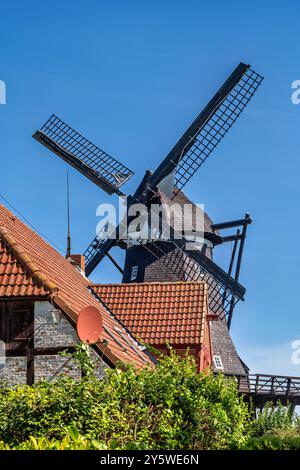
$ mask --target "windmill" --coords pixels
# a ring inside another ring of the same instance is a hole
[[[118,245],[126,249],[126,259],[123,274],[123,282],[142,282],[146,279],[145,274],[155,262],[163,269],[163,280],[168,272],[173,280],[203,280],[207,282],[209,291],[209,306],[211,312],[226,321],[229,329],[232,319],[233,311],[237,302],[244,299],[245,289],[239,282],[239,276],[246,233],[251,218],[248,213],[244,218],[214,225],[205,213],[204,243],[201,250],[187,250],[187,238],[177,237],[175,230],[171,223],[169,240],[140,240],[133,246],[117,238],[109,238],[100,233],[94,238],[84,254],[86,261],[86,273],[88,277],[106,255],[117,265],[109,253],[112,248]],[[135,203],[151,204],[154,200],[189,202],[182,190],[210,155],[236,121],[260,85],[263,78],[246,64],[240,63],[186,131],[166,157],[161,162],[153,173],[148,170],[133,195],[127,197],[128,210]],[[53,114],[48,121],[32,136],[80,172],[108,194],[126,195],[119,189],[134,175],[130,169],[96,146]],[[212,251],[215,246],[229,241],[234,243],[231,258],[227,273],[212,260]],[[219,231],[236,228],[235,233],[224,236]],[[122,229],[118,226],[116,232]]]

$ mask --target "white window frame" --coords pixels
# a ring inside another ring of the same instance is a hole
[[[223,370],[224,370],[224,369],[221,357],[218,355],[214,355],[213,357],[213,361],[216,369]]]
[[[137,279],[138,271],[139,266],[132,266],[131,271],[131,276],[130,280],[133,281]]]

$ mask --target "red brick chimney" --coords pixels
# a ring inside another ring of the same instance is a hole
[[[85,271],[85,257],[83,255],[79,254],[72,254],[71,253],[70,258],[74,263],[75,264],[80,267],[83,272]]]
[[[208,321],[215,321],[219,319],[219,316],[218,315],[211,312],[209,312],[206,317]]]

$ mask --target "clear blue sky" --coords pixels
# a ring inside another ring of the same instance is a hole
[[[0,79],[7,83],[7,104],[0,107],[1,192],[41,231],[65,249],[66,227],[65,193],[66,165],[31,138],[32,133],[54,112],[97,144],[136,171],[136,177],[125,188],[131,193],[146,168],[153,169],[166,154],[225,78],[240,61],[248,62],[265,77],[263,85],[238,122],[186,189],[187,194],[196,202],[205,204],[206,209],[215,221],[239,218],[248,210],[254,217],[247,241],[241,279],[247,288],[246,302],[237,306],[232,333],[241,356],[255,371],[300,374],[300,366],[290,364],[290,342],[300,337],[299,275],[300,255],[298,236],[300,229],[299,207],[300,191],[299,176],[300,166],[299,151],[300,107],[291,104],[291,82],[300,78],[299,44],[300,6],[298,1],[274,2],[200,1],[92,1],[80,2],[54,0],[50,2],[6,2],[1,5],[0,52]],[[109,197],[82,176],[71,170],[72,222],[73,251],[83,252],[94,235],[97,219],[95,213],[97,204],[109,201]],[[99,282],[116,282],[120,280],[118,273],[106,260],[95,272],[93,278]],[[216,259],[225,257],[216,251]]]

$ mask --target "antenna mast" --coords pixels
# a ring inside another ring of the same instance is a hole
[[[66,258],[70,258],[71,254],[71,244],[70,225],[70,206],[69,187],[69,174],[67,170],[67,224],[68,228],[67,237],[67,249]]]

